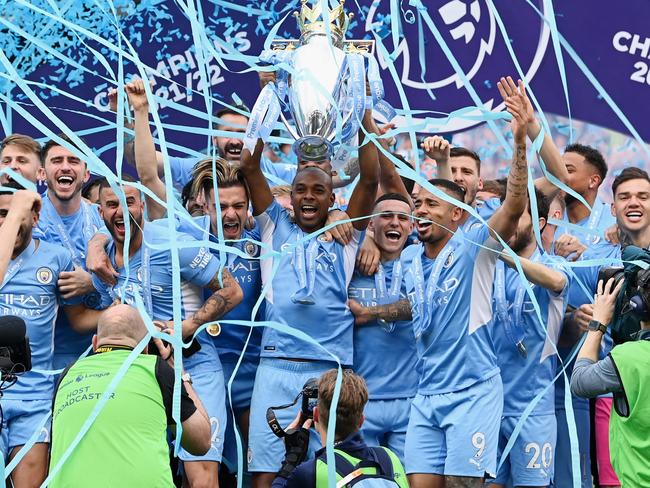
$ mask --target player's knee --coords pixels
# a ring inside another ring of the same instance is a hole
[[[463,476],[445,476],[445,488],[482,488],[483,484],[483,478],[479,478]]]
[[[185,464],[185,477],[184,484],[185,488],[218,488],[218,463],[210,462],[192,462]]]
[[[253,488],[270,488],[276,476],[276,473],[261,473],[253,473],[252,480],[252,484]]]

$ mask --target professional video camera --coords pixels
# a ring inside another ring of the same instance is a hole
[[[12,316],[0,316],[0,370],[2,382],[14,382],[18,375],[23,373],[31,369],[31,353],[29,344],[29,340],[26,334],[26,326],[24,321],[20,317]]]
[[[629,245],[623,248],[621,257],[624,263],[624,267],[607,267],[600,270],[597,280],[605,282],[614,277],[616,285],[620,280],[625,280],[623,287],[618,297],[614,317],[610,326],[615,343],[622,343],[634,338],[634,334],[640,330],[640,321],[650,321],[650,251],[636,246]],[[643,264],[648,265],[644,270]]]

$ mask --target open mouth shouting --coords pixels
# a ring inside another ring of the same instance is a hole
[[[318,211],[317,207],[313,205],[305,204],[300,207],[301,212],[304,218],[309,219],[313,218],[317,215]]]
[[[124,237],[125,235],[125,222],[123,218],[118,218],[113,221],[113,227],[115,231],[119,236]]]
[[[402,237],[402,233],[396,230],[392,229],[391,230],[387,230],[384,235],[385,235],[386,239],[390,242],[398,243]]]
[[[230,143],[225,146],[225,159],[232,160],[240,160],[243,145],[240,141],[239,143]]]
[[[428,220],[418,220],[417,223],[417,231],[420,235],[424,235],[425,234],[431,229],[432,225],[432,221]]]
[[[73,176],[69,175],[60,175],[56,180],[58,188],[62,190],[68,190],[72,189],[75,182],[75,178]]]
[[[225,239],[238,239],[240,235],[240,226],[239,222],[235,221],[223,221],[223,231]]]

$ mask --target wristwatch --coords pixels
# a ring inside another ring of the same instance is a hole
[[[602,324],[601,322],[594,320],[590,320],[588,324],[588,330],[593,331],[599,331],[605,334],[607,330],[607,326]]]
[[[191,385],[193,384],[192,381],[190,374],[187,372],[186,372],[181,375],[181,378],[184,383],[185,382],[189,383]]]

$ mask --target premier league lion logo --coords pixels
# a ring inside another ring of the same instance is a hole
[[[507,74],[517,74],[508,47],[508,42],[514,51],[527,79],[532,79],[537,71],[548,46],[550,31],[535,10],[524,2],[506,6],[499,4],[495,12],[487,0],[422,0],[423,9],[419,10],[403,2],[397,12],[391,12],[391,2],[371,2],[364,23],[365,34],[376,33],[391,60],[381,53],[381,48],[376,50],[380,66],[384,70],[382,77],[387,85],[387,94],[390,95],[391,76],[388,71],[389,64],[393,63],[412,109],[430,110],[434,112],[448,113],[464,107],[481,105],[490,110],[499,111],[503,109],[495,81]],[[437,127],[435,132],[447,132],[461,130],[479,124],[479,120],[453,118],[441,129]],[[508,39],[504,39],[497,22],[497,14],[507,29]],[[398,19],[400,35],[396,46],[393,42],[393,29]],[[544,12],[543,1],[537,0],[537,7]],[[539,31],[539,36],[533,35],[531,30]]]

